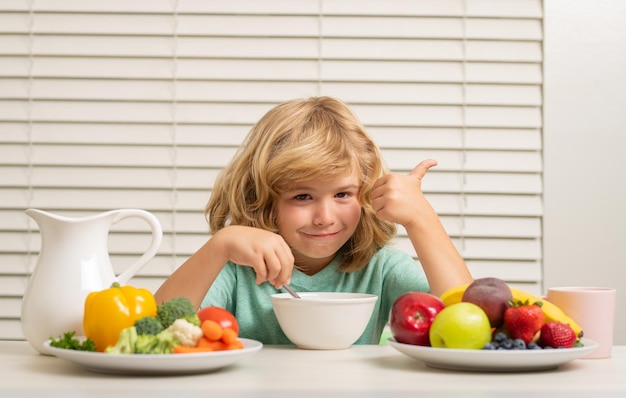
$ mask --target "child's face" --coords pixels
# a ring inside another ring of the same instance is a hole
[[[337,252],[348,240],[353,234],[359,222],[361,213],[361,206],[358,200],[359,182],[358,175],[354,172],[350,175],[327,180],[314,180],[297,183],[287,192],[281,193],[278,204],[277,219],[278,231],[293,250],[296,265],[304,270],[318,271],[325,266],[333,259]]]

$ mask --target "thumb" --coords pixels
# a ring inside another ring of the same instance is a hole
[[[427,159],[420,162],[409,174],[410,176],[414,176],[418,178],[420,180],[424,177],[427,171],[432,167],[437,165],[437,161],[433,159]]]

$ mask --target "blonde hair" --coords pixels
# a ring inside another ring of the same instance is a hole
[[[339,269],[346,272],[355,271],[367,265],[372,256],[392,238],[396,231],[394,224],[381,220],[376,216],[371,204],[371,191],[376,180],[386,172],[379,150],[356,117],[344,103],[337,99],[329,97],[315,97],[288,101],[278,105],[266,113],[252,128],[232,161],[217,178],[210,199],[204,211],[212,234],[228,225],[244,225],[277,232],[276,217],[276,205],[279,194],[289,189],[294,182],[331,178],[348,175],[357,167],[360,185],[359,200],[362,207],[360,221],[353,235],[344,246],[344,254]]]

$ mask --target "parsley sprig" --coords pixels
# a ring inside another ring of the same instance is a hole
[[[58,348],[85,351],[96,351],[95,344],[92,340],[88,338],[81,342],[81,341],[74,337],[76,332],[72,331],[73,332],[67,332],[65,333],[57,339],[51,337],[50,346]]]

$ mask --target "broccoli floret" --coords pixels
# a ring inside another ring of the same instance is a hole
[[[135,352],[138,354],[172,354],[174,346],[179,345],[180,341],[175,336],[172,332],[166,331],[165,330],[155,335],[139,335],[135,345]]]
[[[138,337],[136,329],[134,326],[131,326],[121,330],[118,340],[115,346],[110,346],[105,349],[105,352],[109,354],[131,354],[135,353],[135,345]]]
[[[167,329],[176,319],[197,316],[197,312],[190,300],[185,297],[176,297],[165,302],[157,307],[157,317],[161,323],[164,329]]]
[[[134,325],[136,329],[138,335],[156,335],[162,331],[163,327],[160,321],[155,317],[149,316],[145,316],[136,321]]]
[[[181,318],[192,324],[196,326],[200,326],[201,323],[199,317],[197,313],[192,314],[194,315],[188,315]]]

